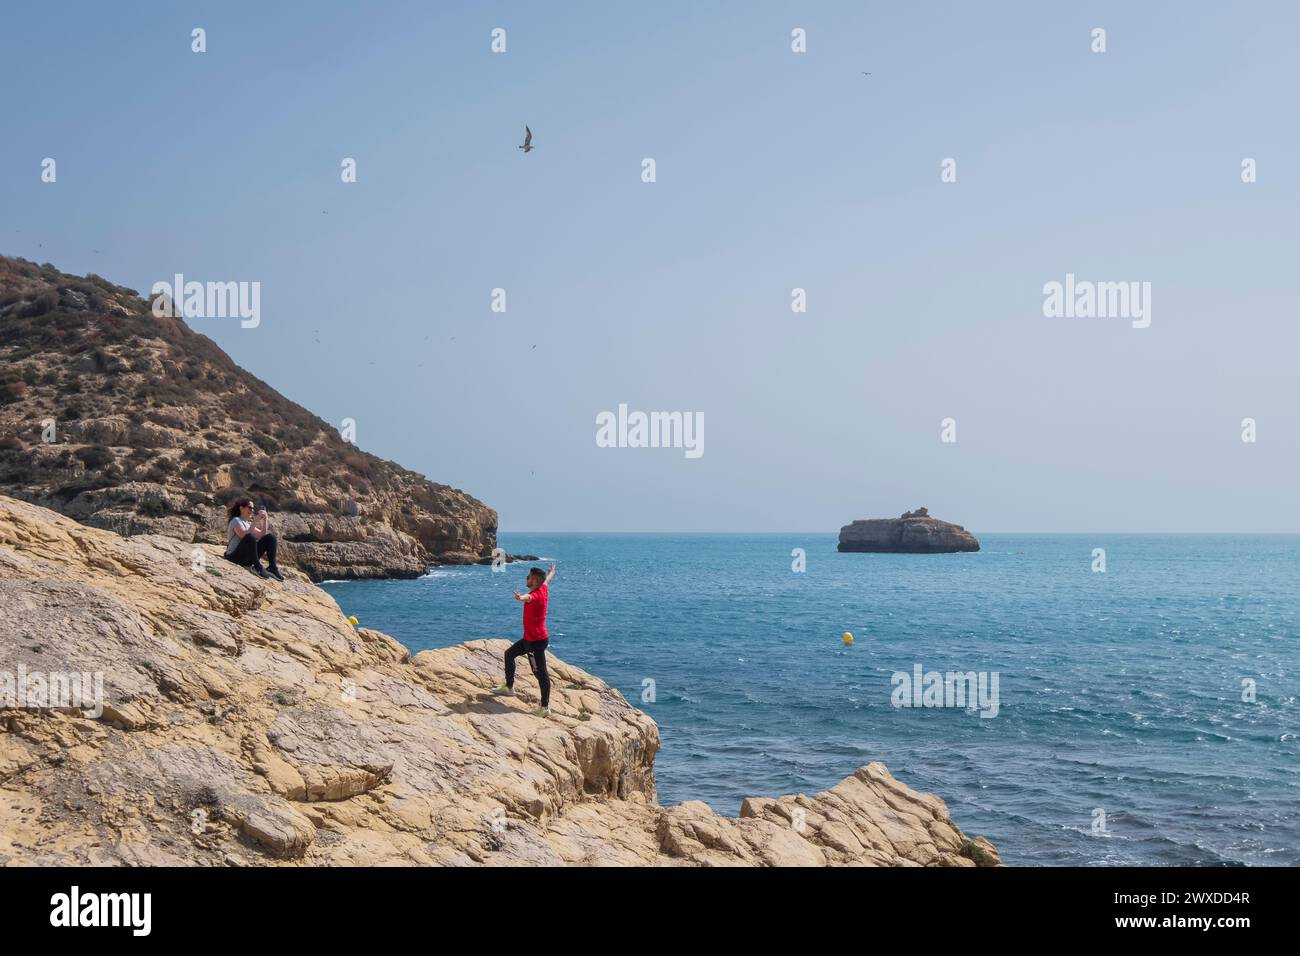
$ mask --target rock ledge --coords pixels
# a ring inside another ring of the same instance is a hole
[[[283,584],[262,581],[222,560],[213,546],[195,563],[191,544],[163,535],[121,536],[0,495],[0,673],[103,673],[103,712],[97,718],[56,700],[0,702],[0,865],[998,865],[995,848],[961,833],[938,797],[912,791],[873,762],[821,794],[746,799],[737,818],[722,817],[698,801],[664,809],[656,803],[653,769],[660,738],[656,724],[606,683],[558,659],[553,661],[553,719],[534,718],[535,686],[524,668],[517,699],[491,697],[506,641],[480,640],[415,655],[384,633],[350,626],[335,601],[296,572]]]

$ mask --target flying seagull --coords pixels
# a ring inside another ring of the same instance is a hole
[[[532,135],[530,128],[526,125],[526,136],[523,145],[516,147],[521,149],[526,153],[532,149],[531,143]]]

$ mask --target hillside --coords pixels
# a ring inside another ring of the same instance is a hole
[[[497,514],[475,498],[356,448],[333,427],[239,367],[209,339],[175,318],[154,316],[140,295],[95,276],[78,278],[19,259],[0,257],[0,492],[47,506],[86,524],[126,534],[161,533],[189,542],[224,542],[224,507],[234,496],[247,493],[267,505],[283,544],[283,559],[313,578],[415,577],[434,563],[471,563],[489,559],[496,542]]]
[[[270,585],[221,560],[215,547],[196,565],[188,545],[158,534],[123,538],[0,495],[0,696],[0,769],[0,865],[924,865],[970,867],[1001,862],[990,843],[963,835],[937,797],[912,791],[873,762],[819,795],[747,798],[737,818],[722,817],[701,802],[661,808],[655,798],[654,760],[661,741],[656,723],[598,678],[553,657],[552,719],[534,718],[536,684],[521,674],[517,698],[495,698],[505,640],[482,640],[414,655],[387,635],[350,625],[332,598],[297,574]],[[46,697],[61,675],[100,675],[97,700]]]

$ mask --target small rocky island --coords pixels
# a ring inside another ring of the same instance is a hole
[[[931,517],[925,507],[906,512],[896,519],[873,519],[857,520],[841,528],[838,546],[838,552],[887,553],[947,553],[980,551],[980,545],[973,535],[961,526]]]

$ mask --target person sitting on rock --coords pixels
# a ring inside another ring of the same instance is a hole
[[[550,681],[546,665],[545,652],[549,641],[545,623],[548,602],[549,586],[555,575],[555,566],[552,561],[548,573],[537,567],[531,568],[526,579],[529,592],[526,596],[514,591],[515,599],[523,603],[523,638],[512,645],[504,654],[505,682],[492,692],[501,696],[512,695],[517,657],[527,654],[531,668],[538,681],[541,698],[540,707],[533,713],[537,716],[549,717]]]
[[[276,560],[277,550],[277,536],[270,530],[269,515],[263,507],[254,514],[254,502],[248,498],[240,498],[228,508],[228,543],[225,558],[238,565],[246,567],[260,577],[284,581]],[[260,558],[267,557],[267,567],[263,569]]]

